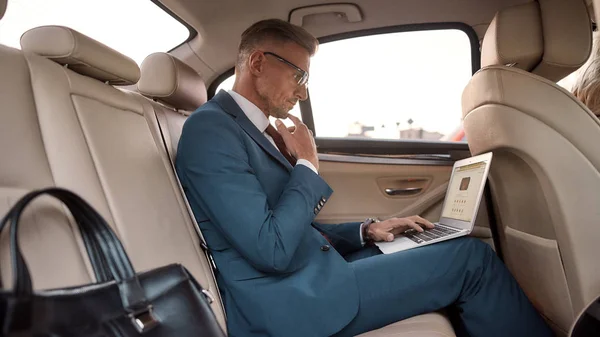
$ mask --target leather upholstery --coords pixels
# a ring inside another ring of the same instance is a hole
[[[205,84],[200,75],[187,65],[178,59],[166,53],[155,53],[148,56],[143,62],[141,68],[141,76],[137,86],[139,92],[146,96],[178,109],[193,111],[201,105],[205,103],[207,99],[207,93]]]
[[[497,210],[499,238],[507,265],[534,304],[549,320],[559,335],[565,335],[577,312],[600,292],[600,271],[597,267],[598,245],[600,234],[597,224],[600,214],[597,206],[600,202],[600,154],[595,146],[600,140],[600,122],[595,115],[569,92],[556,85],[555,81],[584,62],[590,48],[591,32],[586,14],[584,1],[565,1],[543,0],[540,4],[544,51],[541,63],[533,67],[509,67],[490,63],[489,54],[482,54],[482,58],[487,58],[487,66],[475,74],[463,92],[462,103],[465,130],[471,152],[475,155],[490,151],[494,152],[494,161],[490,173],[490,181]],[[528,24],[514,13],[520,10],[522,15],[535,16],[531,3],[498,13],[484,40],[484,49],[493,50],[492,44],[495,40],[497,50],[518,46],[520,42],[509,43],[498,37],[510,30],[526,36]],[[510,62],[526,64],[528,59],[524,51],[519,57],[511,57]],[[517,34],[515,40],[525,39]],[[564,14],[558,19],[557,13]]]
[[[522,69],[546,78],[552,81],[558,81],[584,64],[591,52],[591,24],[585,3],[581,0],[568,1],[560,0],[539,0],[539,2],[531,2],[521,5],[510,7],[497,13],[489,27],[483,40],[481,65],[484,67],[492,65],[508,65]]]
[[[7,0],[0,0],[0,19],[2,19],[2,18],[5,13],[7,6]]]
[[[115,85],[129,85],[134,84],[139,80],[140,70],[137,64],[130,58],[70,28],[59,26],[44,26],[31,29],[23,34],[21,38],[21,44],[22,50],[32,52],[53,60],[58,63],[66,65],[75,72]]]
[[[455,336],[454,331],[450,322],[445,316],[439,313],[430,313],[428,314],[420,315],[413,317],[394,323],[383,328],[358,335],[357,337],[407,337],[411,336],[418,337],[450,337]]]
[[[4,214],[20,197],[30,190],[54,185],[56,180],[43,139],[35,103],[37,98],[34,93],[28,64],[20,51],[0,45],[0,72],[4,75],[0,79],[0,100],[5,104],[0,114],[0,156],[4,157],[0,170],[0,214]],[[41,199],[26,209],[19,234],[23,253],[32,273],[33,284],[36,289],[58,287],[88,283],[92,280],[93,271],[82,257],[81,242],[75,230],[65,218],[63,211],[45,199]],[[4,285],[10,287],[12,283],[8,245],[8,234],[5,230],[0,237],[0,276]],[[70,154],[62,153],[73,161],[80,159],[77,153]],[[72,177],[82,182],[81,188],[89,189],[79,174]],[[102,198],[94,197],[90,201],[95,205],[102,203]],[[84,144],[74,144],[61,151],[67,151]],[[47,258],[48,252],[52,252],[61,258]],[[43,223],[35,220],[41,216],[45,217]],[[53,156],[60,156],[61,152],[53,152]],[[107,215],[106,208],[102,208],[102,214]],[[86,170],[84,161],[80,169]]]
[[[120,237],[136,270],[141,271],[172,263],[182,263],[203,287],[209,290],[215,298],[212,307],[222,326],[225,326],[224,314],[211,273],[211,268],[200,247],[197,233],[178,188],[161,141],[151,129],[156,120],[149,101],[136,94],[124,92],[95,79],[78,74],[56,63],[32,53],[24,52],[1,46],[0,51],[0,69],[5,76],[0,93],[5,108],[0,115],[0,136],[3,140],[0,153],[7,163],[0,170],[0,213],[4,213],[17,198],[33,188],[56,186],[68,188],[81,195],[103,215]],[[26,213],[20,236],[23,252],[32,272],[35,289],[51,288],[90,283],[94,278],[77,230],[65,219],[69,218],[61,208],[42,199]],[[7,266],[6,235],[2,235],[0,257],[3,266],[0,274],[6,284],[10,284],[11,272]]]

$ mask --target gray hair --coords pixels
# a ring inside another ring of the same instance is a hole
[[[281,43],[292,42],[297,44],[309,52],[311,57],[316,53],[318,46],[318,40],[304,29],[300,27],[279,19],[269,19],[256,22],[242,33],[241,38],[236,66],[242,69],[244,63],[249,56],[259,45],[268,41]]]

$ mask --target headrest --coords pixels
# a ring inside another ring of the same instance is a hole
[[[192,111],[196,109],[207,101],[207,92],[205,84],[200,75],[189,66],[178,59],[166,53],[154,53],[145,58],[141,66],[141,77],[137,85],[139,92],[146,96],[160,101],[174,108],[183,110]]]
[[[2,18],[6,11],[7,5],[7,0],[0,0],[0,19]]]
[[[115,85],[131,85],[138,82],[140,75],[140,70],[137,64],[130,58],[70,28],[59,26],[42,26],[28,31],[23,34],[20,41],[22,50],[35,53],[50,59],[60,64],[66,65],[75,72]]]
[[[556,82],[583,65],[590,54],[591,48],[591,23],[585,2],[581,0],[539,0],[539,2],[532,2],[507,8],[497,13],[490,25],[483,40],[481,62],[482,67],[493,65],[504,65],[516,67]]]

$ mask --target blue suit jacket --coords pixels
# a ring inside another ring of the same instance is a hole
[[[324,337],[337,332],[351,321],[357,313],[359,301],[356,279],[353,271],[341,255],[360,249],[359,223],[329,225],[313,223],[319,203],[328,199],[333,192],[322,178],[303,165],[291,166],[281,154],[250,121],[229,94],[222,91],[192,114],[185,123],[179,144],[176,168],[185,192],[219,270],[217,278],[225,304],[230,336]],[[330,243],[317,230],[327,234],[335,249],[322,250],[321,247]]]

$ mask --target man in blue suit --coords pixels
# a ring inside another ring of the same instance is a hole
[[[317,40],[301,28],[280,20],[266,20],[254,24],[243,33],[236,68],[236,80],[232,91],[222,91],[191,115],[185,123],[180,141],[176,166],[183,187],[218,267],[217,279],[228,317],[228,329],[231,336],[321,337],[328,336],[353,336],[415,315],[447,308],[459,335],[482,336],[550,336],[551,332],[505,267],[486,244],[471,238],[462,238],[399,253],[383,255],[371,241],[393,240],[394,236],[410,228],[420,230],[433,224],[417,216],[376,222],[372,220],[334,225],[319,224],[313,221],[333,191],[318,174],[319,162],[313,137],[305,124],[287,112],[299,101],[307,98],[306,86],[310,59],[317,47]],[[268,122],[270,117],[292,119],[296,128],[287,129],[278,119],[275,127]]]

